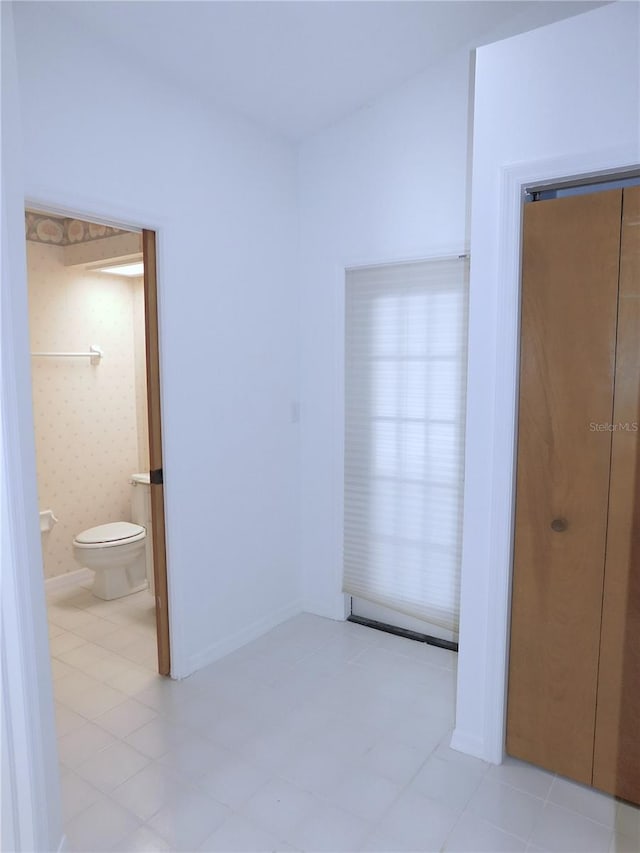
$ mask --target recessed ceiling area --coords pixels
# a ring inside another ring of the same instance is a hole
[[[508,2],[476,0],[472,2],[423,2],[352,0],[341,2],[269,2],[190,2],[94,2],[50,2],[46,4],[75,19],[82,28],[136,59],[165,79],[216,105],[227,107],[295,141],[315,133],[373,101],[457,49],[471,48],[599,7],[603,2]]]
[[[139,277],[143,275],[144,271],[144,265],[142,260],[126,263],[117,262],[95,267],[93,271],[99,272],[107,274],[116,275],[127,277]]]

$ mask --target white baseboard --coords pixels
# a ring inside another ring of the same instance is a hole
[[[338,596],[332,596],[331,598],[321,599],[317,598],[313,599],[304,599],[302,603],[302,610],[304,612],[330,619],[336,621],[344,621],[350,613],[350,603],[349,596],[342,594]]]
[[[487,752],[484,740],[479,737],[460,730],[456,728],[453,733],[450,743],[450,747],[455,750],[486,761],[490,760],[487,756]]]
[[[60,575],[49,578],[45,580],[45,587],[46,591],[51,591],[74,586],[78,586],[85,582],[90,582],[93,578],[93,572],[87,568],[83,568]]]
[[[288,605],[260,619],[232,635],[214,644],[189,658],[189,674],[194,672],[208,665],[233,652],[263,635],[273,628],[290,618],[297,615],[303,611],[302,603],[297,600]]]

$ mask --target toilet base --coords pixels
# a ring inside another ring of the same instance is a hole
[[[90,589],[93,595],[103,600],[112,600],[136,593],[148,587],[146,579],[141,583],[132,587],[127,572],[126,568],[111,568],[107,570],[94,570],[95,575],[93,584]]]
[[[94,573],[94,580],[91,591],[96,597],[106,601],[116,599],[147,589],[148,583],[146,576],[146,535],[142,537],[138,536],[132,541],[119,542],[115,545],[87,544],[74,540],[74,557],[81,566],[91,569]]]

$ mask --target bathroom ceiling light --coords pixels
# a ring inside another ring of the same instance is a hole
[[[103,267],[97,268],[96,271],[99,272],[124,276],[131,277],[142,276],[144,268],[142,260],[138,262],[117,265],[111,265]]]

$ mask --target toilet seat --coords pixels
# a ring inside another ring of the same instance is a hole
[[[122,521],[109,523],[90,528],[78,534],[72,543],[79,549],[99,549],[115,547],[134,543],[144,539],[146,534],[145,528],[140,525]]]

